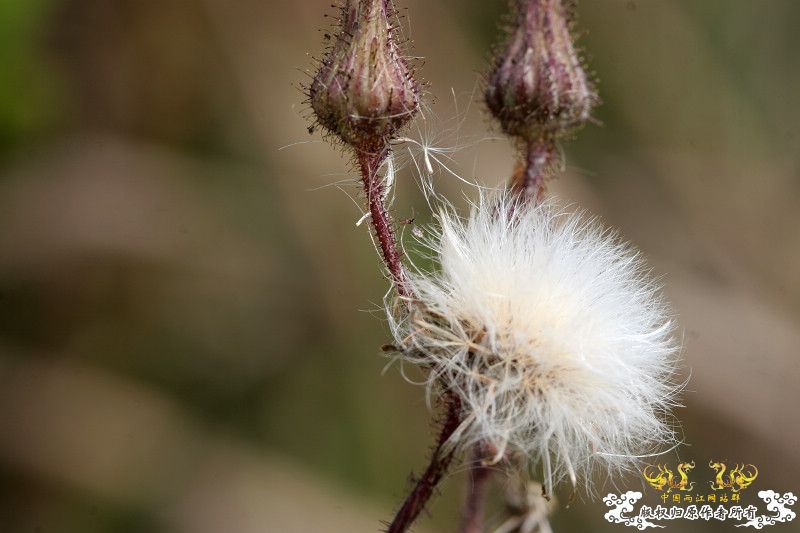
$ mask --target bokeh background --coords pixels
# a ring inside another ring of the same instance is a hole
[[[337,532],[376,531],[403,497],[410,471],[422,469],[433,436],[421,388],[406,383],[378,352],[388,334],[377,307],[387,286],[365,229],[354,225],[361,212],[341,190],[360,198],[344,154],[308,133],[302,84],[330,26],[331,0],[1,0],[0,5],[0,531],[41,533],[164,532],[174,533]],[[800,3],[793,0],[596,0],[580,5],[582,44],[601,84],[600,120],[566,145],[567,173],[551,189],[568,202],[577,202],[616,226],[648,255],[680,317],[689,387],[680,416],[688,444],[679,457],[696,460],[703,480],[709,458],[754,463],[762,472],[747,498],[756,503],[756,487],[800,491],[800,127]],[[468,179],[495,186],[512,173],[514,151],[493,129],[480,104],[480,82],[504,0],[400,0],[403,24],[424,64],[429,110],[407,134],[434,146],[462,146],[451,165]],[[417,531],[455,531],[465,475],[455,470]],[[602,520],[603,503],[584,497],[552,516],[555,531],[619,531]],[[424,224],[430,216],[407,165],[398,176],[396,216]],[[433,178],[439,192],[456,199],[477,191],[442,172]],[[680,522],[671,526],[681,531],[730,530],[717,524]],[[497,525],[502,508],[496,500],[488,518]],[[642,487],[636,476],[617,482],[620,487]]]

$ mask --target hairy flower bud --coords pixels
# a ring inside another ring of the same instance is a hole
[[[504,48],[496,59],[494,68],[489,77],[485,97],[488,108],[499,121],[507,134],[520,137],[528,142],[544,138],[558,138],[585,124],[598,98],[576,52],[571,33],[568,14],[561,0],[511,0],[514,4],[514,22]]]
[[[329,52],[315,76],[309,90],[310,103],[319,123],[330,132],[336,134],[347,144],[359,150],[367,151],[381,146],[414,116],[419,105],[417,85],[406,62],[402,57],[394,36],[390,18],[394,16],[389,0],[347,0],[342,9],[341,27]]]

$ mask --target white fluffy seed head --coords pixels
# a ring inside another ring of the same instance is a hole
[[[428,368],[428,392],[451,391],[461,397],[463,423],[453,438],[462,447],[476,443],[497,451],[496,458],[514,458],[541,465],[548,490],[564,475],[588,485],[592,468],[598,466],[611,475],[636,464],[636,457],[660,451],[676,439],[668,414],[681,387],[674,382],[679,345],[675,340],[669,312],[639,254],[593,219],[564,212],[550,203],[537,206],[516,203],[511,196],[490,201],[482,199],[465,222],[446,209],[439,214],[440,224],[426,244],[440,264],[436,271],[411,273],[408,280],[416,301],[409,312],[389,314],[392,330],[402,358]]]

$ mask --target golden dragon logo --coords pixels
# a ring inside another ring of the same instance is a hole
[[[695,482],[689,482],[687,473],[695,467],[694,461],[684,463],[680,463],[677,468],[678,474],[681,477],[676,481],[674,472],[665,464],[647,465],[643,471],[643,477],[654,488],[659,491],[671,492],[672,490],[689,491],[693,489]]]
[[[714,481],[709,482],[712,490],[720,490],[729,489],[733,492],[738,492],[746,488],[755,480],[758,475],[758,470],[753,464],[738,464],[728,471],[725,463],[710,461],[708,466],[716,472]]]

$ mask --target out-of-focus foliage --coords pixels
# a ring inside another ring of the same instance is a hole
[[[59,115],[59,103],[64,97],[57,75],[43,50],[43,36],[53,0],[6,0],[0,4],[0,71],[3,80],[0,84],[0,150],[4,151],[20,141],[47,132]]]

